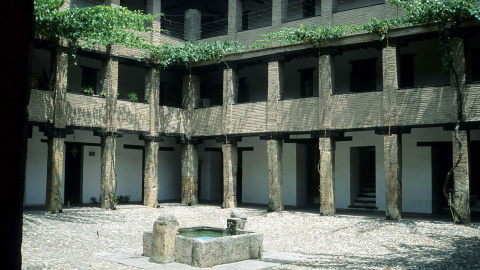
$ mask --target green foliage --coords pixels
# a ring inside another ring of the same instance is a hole
[[[302,43],[311,44],[317,46],[321,42],[341,37],[349,32],[353,26],[349,25],[331,26],[323,27],[325,26],[319,26],[308,24],[310,25],[301,25],[296,28],[283,28],[278,31],[261,35],[263,39],[256,41],[252,47],[255,48],[269,47],[273,44],[277,44],[286,45]]]
[[[138,97],[136,93],[132,92],[128,92],[130,93],[127,93],[128,100],[132,102],[136,102],[138,101]]]
[[[187,66],[191,63],[206,60],[212,60],[220,62],[224,59],[225,55],[231,53],[242,52],[245,47],[238,42],[230,39],[223,41],[216,41],[212,43],[204,42],[193,43],[189,41],[183,44],[178,45],[164,44],[150,47],[150,57],[159,63],[160,66],[164,68],[176,64],[186,64]]]
[[[35,28],[36,34],[54,42],[55,43],[61,40],[67,41],[69,47],[74,49],[81,48],[92,48],[97,45],[103,45],[120,44],[129,47],[142,49],[148,46],[144,39],[134,32],[129,30],[142,31],[147,31],[152,30],[144,25],[153,21],[153,16],[142,14],[141,11],[131,11],[124,7],[112,7],[102,5],[78,9],[77,7],[63,11],[57,11],[63,4],[65,0],[35,0],[34,10],[35,20]]]
[[[95,197],[91,197],[90,200],[92,204],[98,204],[97,198]]]
[[[95,92],[92,87],[84,87],[86,88],[82,88],[81,93],[85,94],[86,95],[91,96],[95,94]]]
[[[105,98],[107,94],[105,91],[102,91],[99,96]]]
[[[387,36],[390,30],[401,25],[402,25],[404,20],[400,18],[396,18],[387,20],[380,20],[376,18],[371,18],[369,22],[367,24],[357,27],[352,30],[352,32],[365,31],[375,34],[379,35],[381,40],[385,39]]]
[[[118,203],[128,203],[130,200],[131,195],[130,197],[130,195],[122,196],[122,195],[118,197]]]

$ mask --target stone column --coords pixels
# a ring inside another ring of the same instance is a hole
[[[228,0],[228,37],[234,40],[236,39],[236,33],[242,30],[242,1],[240,0]]]
[[[159,44],[161,35],[160,36],[161,22],[161,0],[147,0],[146,3],[146,10],[147,14],[158,16],[154,18],[152,23],[151,26],[154,31],[151,32],[151,42],[154,44]]]
[[[184,39],[188,41],[192,41],[199,40],[201,37],[201,10],[197,9],[190,8],[185,10],[184,34]]]
[[[321,5],[321,11],[320,24],[324,26],[327,26],[332,25],[333,19],[333,10],[335,10],[335,6],[336,0],[322,0]]]
[[[182,145],[182,151],[181,155],[182,163],[182,192],[181,196],[182,200],[182,204],[187,205],[194,205],[198,203],[198,146],[191,143],[186,144]]]
[[[469,153],[468,148],[470,141],[469,132],[464,130],[458,130],[458,136],[461,142],[461,147],[455,137],[455,132],[453,132],[453,140],[452,144],[453,148],[453,159],[454,165],[457,160],[459,153],[462,153],[462,159],[454,171],[454,186],[453,203],[459,213],[459,219],[464,223],[469,223],[471,218],[470,211],[470,189]],[[463,107],[458,110],[458,100],[455,107],[458,111],[458,116],[463,122],[464,118],[464,106],[466,99],[466,75],[464,42],[462,38],[455,38],[453,52],[453,66],[457,73],[458,83],[460,90],[460,99]],[[454,74],[452,72],[451,77],[451,86],[453,91],[457,94]]]
[[[468,148],[470,140],[468,131],[461,130],[459,133],[459,138],[461,142],[461,148],[455,136],[455,132],[453,132],[453,140],[452,144],[453,148],[453,164],[457,163],[457,159],[460,152],[462,154],[462,158],[460,162],[454,171],[454,190],[452,198],[453,204],[459,213],[459,218],[464,224],[469,223],[471,218],[470,209],[470,181],[469,158],[469,153]]]
[[[319,139],[320,161],[319,159],[320,165],[320,213],[324,215],[332,215],[336,213],[335,200],[335,190],[334,186],[335,182],[335,143],[334,138],[330,137],[321,137]]]
[[[101,136],[101,182],[100,207],[104,209],[114,209],[115,205],[114,202],[116,194],[116,183],[115,162],[116,140],[114,136]]]
[[[398,62],[397,49],[393,40],[389,46],[385,46],[382,50],[383,87],[384,132],[384,161],[386,188],[386,219],[398,220],[401,219],[402,211],[402,151],[401,134],[391,132],[393,128],[398,127],[398,115],[396,112],[397,105],[396,98],[396,92],[398,88]]]
[[[120,1],[121,0],[105,0],[105,1],[104,5],[114,7],[119,7],[121,6]]]
[[[151,207],[156,208],[158,203],[158,157],[159,145],[158,140],[145,140],[145,156],[144,179],[144,194],[143,205]]]
[[[237,143],[233,142],[229,143],[228,142],[222,145],[223,159],[223,177],[224,183],[223,206],[225,208],[235,208],[237,204],[236,196],[237,188],[237,180],[238,158]]]
[[[59,11],[64,11],[70,9],[71,5],[71,0],[65,0],[64,5],[63,3],[62,7],[59,8]]]
[[[269,196],[268,211],[283,211],[283,171],[282,167],[283,141],[281,140],[267,140],[268,165],[269,187]]]
[[[154,222],[153,231],[153,241],[151,249],[151,256],[149,260],[151,262],[165,264],[174,262],[175,256],[175,243],[176,237],[179,227],[179,225],[176,219],[173,215],[162,215]]]
[[[64,159],[64,152],[65,148],[64,139],[65,138],[49,136],[48,139],[48,146],[47,169],[47,189],[45,209],[47,211],[53,212],[57,213],[62,210],[63,173]]]
[[[149,109],[149,136],[158,136],[160,129],[159,119],[160,117],[160,99],[159,101],[160,93],[160,72],[155,68],[150,68],[146,70],[145,83],[145,96],[148,101]]]
[[[268,62],[268,85],[267,114],[267,131],[277,131],[280,125],[281,117],[279,110],[279,101],[283,98],[284,84],[284,64],[279,61]]]
[[[272,0],[272,25],[275,26],[280,27],[284,20],[285,20],[287,12],[287,4],[288,0]]]
[[[238,73],[236,69],[225,69],[223,73],[223,106],[222,110],[223,116],[223,134],[230,134],[233,129],[232,124],[230,120],[232,117],[232,113],[231,106],[237,103],[238,99],[238,88],[239,78]]]
[[[200,104],[200,77],[195,75],[184,75],[183,77],[182,96],[183,94],[182,105],[183,109],[187,109],[191,110],[195,108],[198,108]]]
[[[330,54],[320,54],[319,59],[319,129],[327,130],[331,128],[331,112],[330,108],[331,104],[329,101],[334,90],[335,84],[334,86],[335,70],[334,68],[335,64],[335,56]]]
[[[101,151],[102,155],[101,160],[101,186],[100,207],[104,209],[113,209],[115,206],[114,202],[116,195],[116,180],[115,165],[116,137],[123,136],[117,132],[116,110],[118,86],[118,59],[111,56],[112,52],[112,46],[107,46],[107,54],[110,57],[106,60],[102,61],[102,91],[106,93],[106,105],[105,126],[105,130],[101,131],[96,134],[101,137]]]
[[[386,182],[386,219],[398,220],[401,219],[402,213],[402,145],[401,134],[386,134],[384,137],[384,162]]]
[[[53,127],[46,130],[45,134],[48,138],[47,174],[47,186],[46,203],[45,207],[46,211],[57,212],[62,211],[63,172],[64,168],[64,153],[65,147],[64,142],[66,133],[65,129],[66,125],[65,107],[66,109],[66,92],[68,73],[68,54],[62,51],[57,53],[54,58],[55,64],[55,80],[53,100],[54,111],[53,120]]]

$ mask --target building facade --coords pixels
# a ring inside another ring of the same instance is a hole
[[[453,136],[457,113],[456,93],[451,75],[442,72],[436,27],[417,26],[392,30],[387,41],[380,41],[377,35],[360,33],[325,42],[317,48],[303,44],[250,50],[225,56],[225,63],[199,62],[190,70],[178,67],[160,71],[150,64],[140,61],[141,52],[116,46],[109,55],[103,49],[79,52],[76,62],[64,52],[56,62],[64,68],[56,74],[49,74],[51,53],[45,41],[37,40],[33,60],[33,75],[36,80],[28,109],[31,132],[28,145],[26,192],[25,205],[47,204],[47,210],[59,210],[66,202],[81,204],[99,200],[102,206],[109,209],[115,196],[130,196],[130,200],[154,207],[158,201],[176,200],[188,205],[204,201],[217,202],[225,207],[234,207],[239,203],[263,204],[273,211],[282,210],[284,205],[299,206],[318,205],[320,213],[334,214],[336,209],[358,208],[385,211],[387,218],[400,219],[402,212],[437,213],[447,207],[442,191],[445,176],[460,150],[464,155],[447,190],[463,204],[478,210],[480,190],[480,171],[475,165],[480,161],[480,112],[478,104],[480,97],[480,35],[476,24],[465,28],[455,40],[455,63],[462,92],[464,117],[460,132],[463,147],[459,150]],[[366,23],[372,17],[387,19],[402,15],[401,9],[385,1],[327,0],[257,0],[179,1],[167,0],[109,1],[71,0],[63,8],[101,4],[126,6],[130,9],[165,15],[152,23],[155,29],[167,29],[166,33],[149,33],[144,36],[156,44],[233,39],[250,46],[262,34],[302,24],[331,25]],[[58,93],[44,90],[50,76],[56,76],[61,89]],[[138,98],[137,102],[126,100],[133,92]],[[93,89],[93,95],[81,94],[86,89]]]

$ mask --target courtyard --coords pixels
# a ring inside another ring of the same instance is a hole
[[[447,216],[435,217],[428,215],[405,215],[405,219],[398,221],[385,220],[382,212],[364,212],[342,211],[334,216],[321,216],[313,211],[293,210],[278,212],[268,212],[253,205],[236,209],[247,214],[246,230],[264,233],[264,263],[255,268],[282,269],[480,269],[480,223],[476,220],[468,225],[454,225]],[[40,210],[31,209],[24,211],[23,241],[22,252],[24,269],[141,269],[129,263],[135,259],[126,260],[122,263],[115,259],[126,255],[138,260],[142,252],[142,232],[151,231],[154,222],[159,215],[166,213],[175,215],[181,227],[200,226],[226,227],[226,221],[232,210],[210,205],[183,206],[176,203],[162,203],[158,209],[133,204],[119,205],[115,211],[105,210],[95,207],[74,207],[64,209],[63,214],[53,214]],[[176,264],[175,267],[151,264],[143,269],[188,269],[189,267]],[[233,269],[242,267],[224,265],[212,268]]]

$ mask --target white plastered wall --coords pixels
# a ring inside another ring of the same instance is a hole
[[[173,147],[175,151],[159,151],[158,166],[159,189],[158,194],[158,200],[179,200],[181,196],[181,145],[175,143],[175,138],[171,137],[167,137],[164,141],[159,143],[160,147]]]

